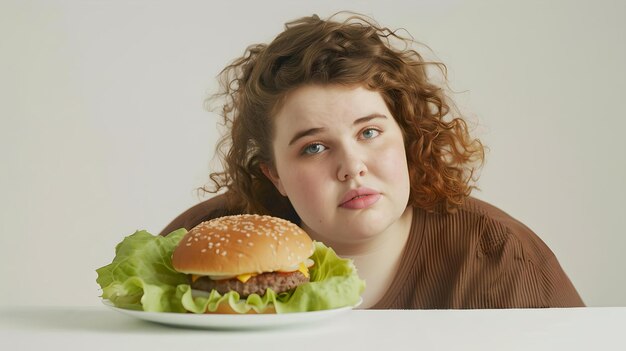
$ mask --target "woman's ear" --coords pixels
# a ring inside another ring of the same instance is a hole
[[[261,163],[260,166],[261,170],[266,177],[272,182],[277,189],[283,196],[287,196],[281,181],[279,177],[277,172],[274,167],[269,165],[265,163]]]

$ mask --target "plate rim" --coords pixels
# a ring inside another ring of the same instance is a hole
[[[332,309],[301,312],[266,314],[204,314],[169,312],[153,312],[147,311],[126,309],[117,307],[108,299],[101,299],[102,303],[113,310],[134,318],[163,325],[182,327],[189,327],[197,329],[265,329],[310,323],[344,313],[354,309],[361,305],[363,301],[361,296],[358,302],[352,306],[345,306]]]

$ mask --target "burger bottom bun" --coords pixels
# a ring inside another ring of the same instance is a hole
[[[241,314],[243,313],[235,312],[227,301],[223,301],[222,303],[218,304],[216,311],[205,311],[205,314]],[[268,304],[266,308],[260,312],[256,312],[254,309],[251,309],[247,312],[243,314],[275,314],[276,312],[275,308],[273,304]],[[195,297],[200,296],[207,297],[211,295],[205,291],[192,289],[192,295]]]
[[[231,308],[230,304],[226,303],[220,303],[217,308],[216,311],[210,312],[212,311],[207,311],[204,313],[209,314],[242,314],[235,311]],[[274,314],[277,312],[276,311],[273,304],[269,304],[267,308],[260,312],[256,312],[254,309],[250,309],[246,314]]]

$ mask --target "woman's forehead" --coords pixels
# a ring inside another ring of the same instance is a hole
[[[380,93],[369,90],[361,86],[323,85],[307,85],[296,89],[285,96],[281,107],[276,114],[276,123],[282,123],[291,124],[337,122],[344,120],[348,121],[375,113],[382,114],[390,114]]]

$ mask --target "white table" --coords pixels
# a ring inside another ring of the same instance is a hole
[[[0,307],[0,350],[166,350],[170,351],[205,350],[309,350],[324,351],[328,349],[350,351],[373,350],[540,350],[626,350],[626,307],[530,310],[414,310],[410,311],[376,310],[353,310],[329,320],[286,328],[265,330],[223,331],[175,328],[138,320],[101,306],[102,307]]]

